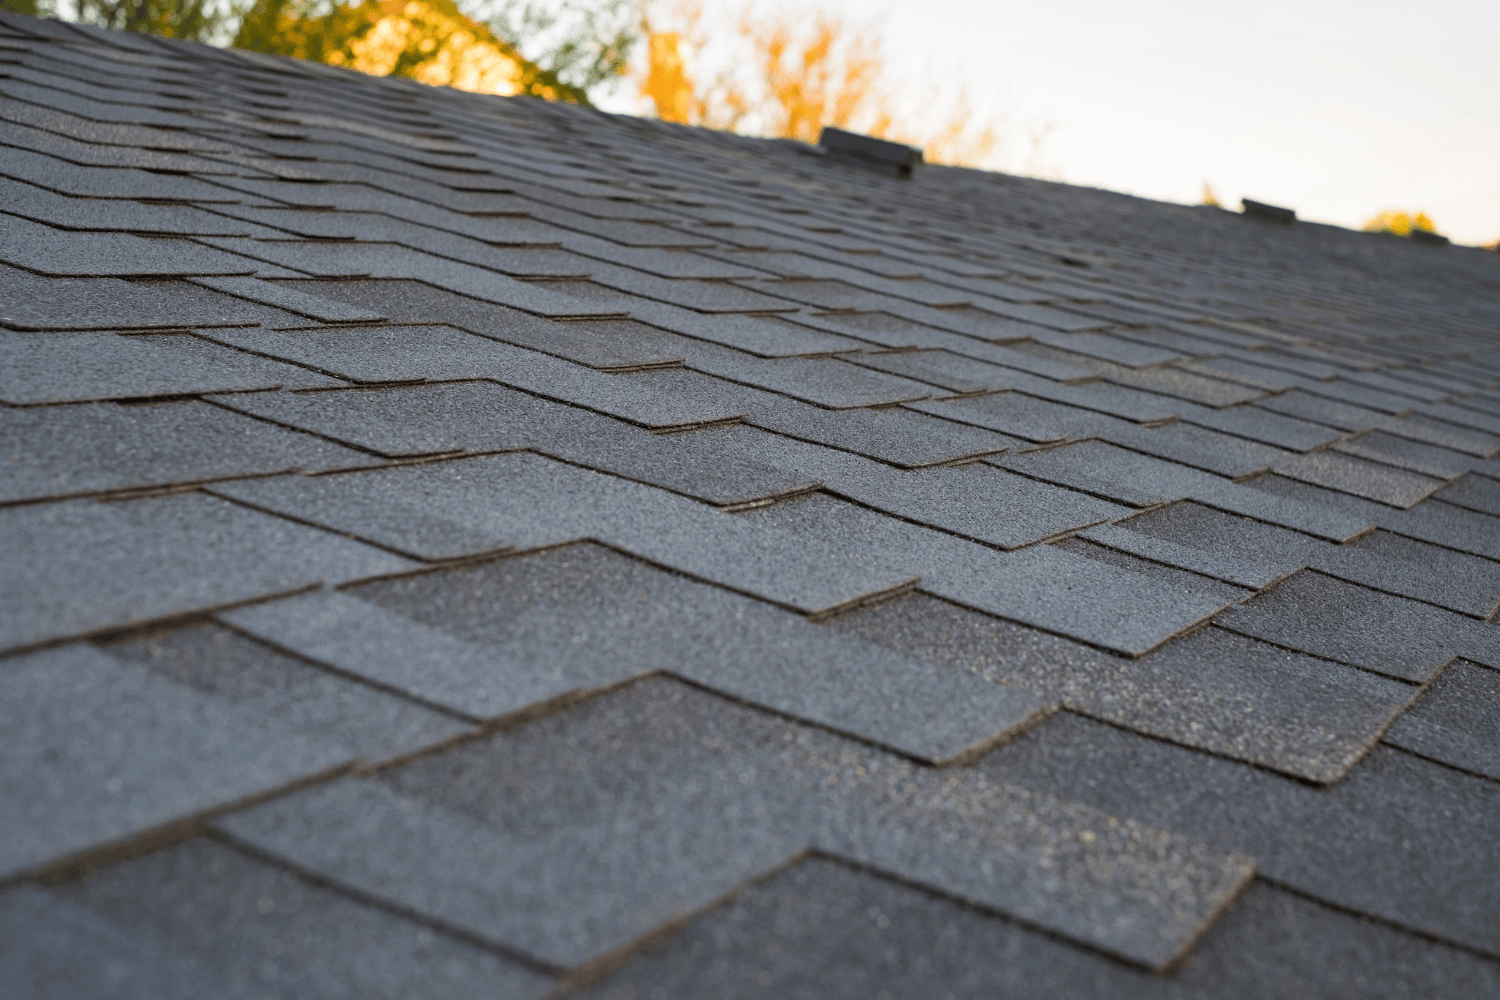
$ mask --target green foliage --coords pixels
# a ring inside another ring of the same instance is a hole
[[[489,27],[500,38],[509,42],[540,71],[549,83],[587,103],[587,93],[601,86],[611,85],[624,77],[631,53],[644,35],[644,18],[641,0],[564,0],[560,3],[544,4],[523,0],[504,0],[496,7],[476,8],[475,17],[488,16]]]
[[[227,5],[214,0],[77,0],[77,21],[109,28],[198,41],[212,41],[229,12]]]
[[[39,11],[37,0],[0,0],[0,11],[38,17],[46,11]]]

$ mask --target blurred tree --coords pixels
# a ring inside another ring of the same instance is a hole
[[[539,96],[578,100],[579,94],[565,93],[489,29],[460,12],[454,0],[359,0],[353,3],[327,5],[311,0],[256,0],[246,11],[233,43],[237,47],[319,61],[376,75],[398,75],[431,84],[495,94],[533,93]]]
[[[1417,213],[1414,217],[1403,211],[1384,211],[1367,221],[1363,227],[1364,231],[1386,232],[1401,236],[1408,236],[1413,228],[1429,232],[1435,232],[1435,227],[1431,219],[1424,213]]]
[[[647,20],[648,58],[639,89],[661,119],[815,142],[823,126],[831,125],[924,147],[928,161],[973,165],[994,153],[1004,139],[998,118],[979,118],[966,91],[960,90],[943,112],[932,111],[945,105],[935,85],[911,101],[921,112],[909,117],[901,115],[889,83],[879,36],[873,28],[856,26],[839,16],[823,12],[811,16],[759,15],[749,9],[741,16],[731,38],[704,28],[701,6],[691,0],[658,10],[659,20],[673,24],[675,30],[658,30]],[[694,71],[705,49],[728,42],[734,51],[717,62],[730,67],[709,78]],[[1045,137],[1045,131],[1035,136],[1034,147]]]
[[[1201,204],[1207,206],[1218,207],[1222,207],[1221,204],[1211,186],[1207,181],[1203,181]]]
[[[644,25],[641,0],[564,0],[548,4],[519,0],[505,0],[487,16],[490,29],[556,82],[587,94],[612,87],[625,77],[631,55],[643,37]]]
[[[587,104],[590,92],[622,80],[633,49],[642,36],[641,0],[562,0],[546,4],[522,0],[468,0],[464,10],[453,0],[73,0],[71,6],[52,0],[0,0],[5,9],[36,16],[60,15],[99,26],[235,46],[349,67],[373,74],[406,76],[427,83],[496,94],[521,94]]]
[[[153,34],[196,41],[213,41],[222,23],[232,13],[227,2],[219,0],[76,0],[69,19],[108,28]],[[23,12],[43,16],[53,16],[65,13],[54,0],[18,0],[33,9]],[[2,0],[9,5],[17,0]]]
[[[234,46],[330,63],[377,75],[405,76],[425,83],[493,94],[521,94],[587,105],[590,89],[620,76],[641,29],[630,0],[608,0],[590,5],[573,3],[551,13],[532,4],[503,3],[491,24],[484,24],[460,10],[454,0],[359,0],[331,5],[323,0],[255,0],[243,13]],[[549,44],[534,61],[522,54],[521,47],[550,33]],[[577,16],[559,32],[560,15],[570,11]],[[613,31],[603,38],[598,30],[608,22]]]

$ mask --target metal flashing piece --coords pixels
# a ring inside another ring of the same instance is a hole
[[[835,127],[823,127],[818,144],[831,158],[856,164],[901,178],[910,178],[916,168],[924,162],[922,149],[843,130]]]
[[[1247,217],[1268,221],[1286,224],[1290,224],[1296,221],[1296,215],[1294,210],[1258,202],[1248,199],[1242,199],[1243,214]]]

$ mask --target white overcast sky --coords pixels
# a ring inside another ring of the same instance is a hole
[[[965,82],[980,108],[1006,114],[1019,132],[1047,121],[1055,127],[1041,149],[1044,164],[1067,181],[1180,202],[1197,202],[1207,181],[1227,208],[1246,197],[1295,208],[1303,218],[1355,227],[1384,208],[1426,212],[1456,242],[1493,244],[1500,235],[1500,0],[1398,0],[1260,0],[1254,3],[1165,0],[883,0],[823,0],[822,6],[880,26],[891,79],[917,89],[936,75]],[[705,7],[734,16],[734,0],[710,0]],[[803,2],[780,9],[813,12],[818,4]]]

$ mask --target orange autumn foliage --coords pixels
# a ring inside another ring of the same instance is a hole
[[[234,42],[234,46],[313,60],[377,75],[404,76],[424,83],[498,95],[527,94],[546,98],[579,101],[583,96],[542,71],[487,27],[462,12],[454,0],[359,0],[322,7],[307,0],[258,0],[249,6]]]
[[[822,128],[830,125],[924,147],[928,162],[976,164],[994,152],[1003,140],[998,122],[978,119],[968,94],[961,90],[943,114],[929,113],[942,102],[931,87],[920,105],[928,111],[917,117],[900,115],[891,89],[879,35],[869,27],[858,27],[836,14],[818,13],[806,28],[784,16],[758,17],[747,11],[735,25],[733,41],[739,71],[725,70],[711,76],[694,69],[694,61],[711,43],[700,6],[687,2],[666,13],[680,28],[657,32],[647,21],[648,61],[639,89],[664,120],[816,142]]]
[[[1434,224],[1426,214],[1420,212],[1413,216],[1403,211],[1384,211],[1368,220],[1362,228],[1366,231],[1392,233],[1399,236],[1408,236],[1414,228],[1428,232],[1435,232]]]

